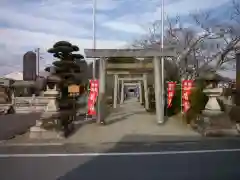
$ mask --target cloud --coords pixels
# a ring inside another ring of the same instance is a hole
[[[63,0],[59,1],[55,0],[43,0],[39,1],[21,0],[14,0],[10,1],[2,0],[0,2],[0,66],[1,64],[0,75],[15,71],[22,71],[22,57],[25,52],[40,47],[43,59],[41,62],[42,68],[47,64],[51,63],[53,59],[51,55],[47,54],[46,50],[53,45],[56,41],[62,40],[66,40],[79,46],[82,54],[84,48],[92,48],[92,7],[89,0]],[[119,2],[112,0],[98,0],[98,9],[103,12],[98,12],[97,21],[98,24],[110,18],[103,13],[106,11],[112,10],[118,6]],[[120,47],[126,44],[126,41],[114,40],[108,40],[105,38],[97,37],[97,48],[109,48]],[[99,30],[99,34],[104,34]]]
[[[85,36],[91,34],[92,18],[92,11],[82,11],[83,8],[79,2],[77,3],[69,1],[59,1],[58,3],[54,3],[55,0],[51,0],[47,1],[42,1],[41,4],[34,2],[23,3],[20,8],[13,4],[5,4],[0,6],[0,23],[6,26],[11,27],[15,27],[24,29],[28,30],[61,34],[65,34],[67,33],[72,36]],[[97,20],[100,23],[108,18],[103,14],[98,14]]]
[[[106,10],[112,10],[116,9],[119,5],[123,3],[124,0],[96,0],[96,4],[97,10],[103,11]],[[86,2],[82,7],[82,8],[87,9],[92,9],[93,7],[93,0],[82,0],[81,3],[82,1]],[[79,0],[75,0],[77,1]]]
[[[105,23],[102,25],[117,31],[121,31],[130,33],[145,34],[146,32],[140,25],[134,24],[118,21],[109,21]]]
[[[176,1],[176,2],[172,4],[166,5],[165,10],[165,12],[168,16],[173,17],[177,15],[181,15],[180,16],[189,14],[190,13],[195,13],[195,12],[209,9],[216,8],[226,3],[230,3],[233,1],[229,0],[217,0],[219,1],[213,0],[201,0],[197,1],[187,0],[179,0],[181,1]],[[161,12],[161,7],[158,7],[154,13],[154,17],[157,18],[157,16],[159,16]],[[177,7],[177,11],[176,9]]]
[[[118,29],[118,27],[130,27],[130,24],[132,28],[127,28],[125,29],[121,28],[123,32],[124,31],[129,31],[129,33],[133,33],[131,32],[142,34],[144,29],[143,26],[144,25],[148,24],[149,22],[153,22],[157,20],[161,20],[161,6],[160,1],[154,1],[156,0],[148,1],[143,0],[137,3],[142,3],[141,4],[141,6],[138,4],[138,10],[133,12],[126,12],[120,17],[114,19],[109,22],[104,23],[104,25],[110,28],[114,29]],[[217,8],[222,5],[226,3],[230,3],[233,1],[229,0],[202,0],[198,1],[188,0],[165,0],[165,5],[164,9],[165,13],[168,17],[185,16],[191,13],[199,11],[203,11],[209,9]],[[130,4],[128,8],[130,8]]]
[[[93,0],[10,0],[0,0],[0,66],[1,64],[0,74],[7,73],[14,71],[21,70],[22,66],[22,55],[27,51],[40,47],[44,60],[40,61],[42,66],[51,63],[52,57],[45,51],[57,41],[62,40],[67,40],[80,46],[81,52],[85,48],[92,48],[92,16]],[[125,46],[131,40],[148,32],[147,26],[149,25],[149,22],[160,19],[160,0],[96,0],[96,15],[97,23],[96,21],[97,48],[116,48]],[[188,0],[165,0],[165,11],[169,16],[184,15],[197,9],[207,9],[211,7],[216,7],[232,0],[217,0],[219,1],[207,0],[196,1]]]
[[[65,40],[70,42],[79,46],[80,50],[80,53],[83,53],[84,48],[92,48],[92,39],[86,39],[76,38],[68,36],[60,36],[56,35],[37,32],[33,32],[25,30],[6,28],[4,29],[0,29],[0,44],[4,45],[4,49],[0,51],[0,55],[2,58],[0,59],[1,69],[2,70],[1,74],[7,73],[8,69],[12,69],[22,67],[22,57],[25,52],[29,50],[33,50],[38,47],[40,48],[42,54],[41,54],[44,59],[42,60],[41,65],[44,66],[51,63],[53,59],[50,54],[45,51],[49,48],[56,42],[60,40]],[[122,41],[97,40],[96,44],[97,48],[120,48],[126,44],[126,42]],[[7,66],[7,70],[3,69]]]
[[[53,19],[43,18],[45,17],[39,17],[21,13],[18,13],[13,11],[0,8],[0,20],[1,22],[6,24],[11,27],[15,27],[28,30],[43,32],[53,33],[60,34],[65,34],[65,33],[82,36],[83,35],[88,35],[89,33],[90,32],[86,29],[82,27],[78,27],[73,24],[66,21]],[[6,16],[6,14],[11,14],[11,16]]]

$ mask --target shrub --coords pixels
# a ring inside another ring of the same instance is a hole
[[[192,120],[196,119],[196,118],[200,113],[201,115],[201,111],[205,109],[205,106],[208,100],[208,98],[203,91],[204,87],[205,87],[203,83],[196,83],[195,87],[192,90],[189,98],[190,100],[190,106],[191,106],[189,110],[188,111],[185,115],[185,119],[188,124],[191,123]]]
[[[195,87],[192,90],[189,98],[190,102],[190,106],[191,106],[187,113],[186,112],[184,116],[186,123],[190,123],[190,121],[194,119],[200,114],[201,114],[201,111],[204,110],[206,104],[208,100],[208,97],[203,93],[203,89],[204,89],[206,84],[205,84],[203,80],[200,80],[195,83]],[[167,115],[170,116],[177,114],[181,112],[181,107],[182,99],[181,101],[182,96],[182,92],[180,83],[179,82],[176,88],[175,94],[172,101],[172,106],[169,108],[167,108]]]
[[[170,116],[177,114],[180,112],[181,112],[181,86],[179,85],[177,85],[175,90],[175,94],[172,100],[172,106],[168,108],[167,109],[167,115]]]

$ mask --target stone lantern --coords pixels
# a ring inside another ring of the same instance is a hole
[[[59,136],[59,134],[55,131],[47,131],[47,130],[43,128],[44,124],[48,123],[49,119],[52,119],[52,121],[56,121],[57,123],[57,120],[60,115],[59,108],[59,104],[57,100],[58,97],[60,93],[57,85],[60,81],[61,79],[58,77],[54,75],[51,75],[47,77],[46,82],[46,89],[43,93],[44,97],[45,97],[49,100],[48,101],[47,105],[44,111],[41,115],[41,118],[38,120],[36,120],[36,125],[30,128],[30,138],[45,138],[43,139],[50,138],[58,138]],[[48,71],[48,67],[44,70]]]
[[[218,88],[217,84],[224,79],[220,76],[214,73],[206,73],[198,78],[202,80],[206,83],[206,87],[203,91],[208,97],[209,98],[204,110],[203,110],[201,115],[197,122],[198,126],[197,128],[199,132],[205,136],[209,136],[214,135],[214,136],[219,135],[223,136],[224,135],[236,135],[237,133],[235,126],[230,120],[228,116],[228,114],[223,111],[221,106],[220,106],[218,98],[223,94],[223,88]]]
[[[209,99],[205,107],[205,109],[203,113],[210,115],[217,114],[221,114],[222,112],[221,108],[217,99],[223,92],[223,88],[220,88],[216,85],[223,79],[218,74],[214,73],[208,73],[199,78],[204,80],[206,84],[206,88],[202,91],[208,96]]]

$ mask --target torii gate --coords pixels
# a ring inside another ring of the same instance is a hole
[[[164,105],[162,87],[163,83],[161,82],[162,76],[162,75],[160,68],[161,66],[161,62],[160,58],[163,57],[176,57],[176,51],[172,48],[164,48],[162,51],[154,49],[86,49],[84,50],[86,58],[99,58],[100,60],[99,71],[99,86],[98,109],[97,122],[99,123],[104,122],[105,115],[106,109],[105,99],[106,73],[106,58],[117,57],[125,57],[148,58],[153,58],[154,76],[155,91],[156,113],[156,118],[157,122],[161,124],[162,123],[164,122]]]
[[[140,104],[144,103],[143,102],[142,91],[141,83],[139,82],[123,82],[122,85],[122,89],[125,89],[123,88],[126,86],[134,86],[138,88],[139,98]],[[120,103],[122,104],[124,101],[124,95],[122,90],[121,91],[121,96]],[[149,104],[148,105],[149,107]]]
[[[145,99],[145,107],[147,111],[149,108],[149,101],[147,95],[148,94],[147,87],[147,79],[143,77],[139,77],[137,78],[118,78],[118,81],[121,81],[122,83],[121,95],[120,102],[122,104],[124,100],[124,95],[123,90],[125,85],[134,84],[139,86],[140,90],[141,98],[142,96],[142,92],[141,83],[139,83],[139,81],[143,81],[144,85],[145,93],[144,92],[145,97],[144,95]],[[132,83],[127,83],[123,81],[138,81],[136,84],[136,82],[134,83],[130,82]],[[142,104],[142,99],[140,99],[140,103]],[[116,100],[115,101],[116,103]]]

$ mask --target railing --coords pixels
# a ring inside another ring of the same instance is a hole
[[[50,99],[49,97],[36,97],[32,96],[34,97],[15,97],[13,101],[13,107],[15,111],[15,113],[22,113],[39,112],[43,112],[48,103]]]

